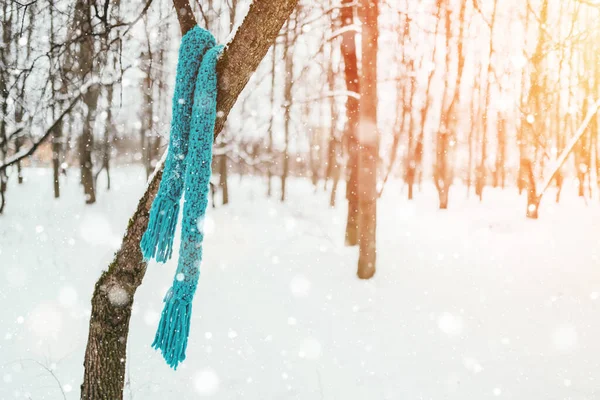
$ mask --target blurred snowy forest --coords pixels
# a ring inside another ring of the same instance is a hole
[[[599,297],[596,222],[600,214],[600,51],[600,1],[592,0],[79,0],[0,0],[0,263],[6,276],[0,299],[21,305],[0,310],[3,331],[0,397],[73,398],[81,380],[81,399],[129,398],[189,398],[198,394],[219,398],[376,399],[419,398],[541,398],[595,398],[599,324],[595,317]],[[148,263],[139,246],[162,175],[162,158],[168,146],[177,56],[181,36],[197,24],[211,31],[225,49],[217,64],[217,106],[210,209],[201,228],[207,235],[198,313],[194,316],[189,358],[170,384],[162,375],[163,361],[147,349],[162,306],[154,294],[166,292],[158,280],[148,277],[142,286]],[[358,246],[358,278],[373,278],[379,256],[381,278],[365,283],[348,272],[355,261]],[[50,384],[36,386],[39,372]]]
[[[533,193],[529,208],[537,207],[536,201],[557,160],[596,102],[600,78],[597,45],[600,38],[598,3],[583,0],[549,1],[448,0],[413,2],[383,1],[380,8],[378,66],[378,192],[392,178],[390,185],[406,185],[409,198],[415,185],[432,178],[438,187],[441,208],[453,203],[447,197],[453,183],[462,182],[483,199],[486,186],[515,186]],[[85,201],[96,202],[96,192],[110,188],[110,170],[115,165],[141,163],[149,175],[167,146],[179,31],[172,4],[164,1],[90,2],[4,0],[2,4],[0,152],[0,212],[10,204],[10,186],[22,183],[21,170],[26,165],[53,165],[54,196],[58,197],[63,173],[80,173]],[[328,190],[336,190],[338,180],[346,177],[349,121],[346,102],[359,94],[346,83],[341,43],[345,35],[356,35],[360,46],[360,20],[342,20],[340,12],[354,3],[334,1],[301,1],[238,101],[215,145],[215,188],[223,192],[223,202],[228,203],[228,174],[251,174],[265,177],[265,194],[285,198],[284,181],[290,175],[307,177],[319,189],[332,182]],[[579,196],[597,197],[600,174],[597,134],[599,117],[593,115],[567,162],[553,177],[552,185],[561,186],[575,178]],[[220,42],[226,42],[248,9],[248,0],[215,0],[191,2],[200,24],[210,29]]]

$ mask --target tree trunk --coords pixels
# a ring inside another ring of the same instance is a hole
[[[494,178],[494,187],[500,186],[503,190],[505,186],[505,170],[504,166],[506,158],[506,135],[505,131],[506,123],[505,118],[499,115],[498,122],[499,120],[497,130],[498,130],[497,137],[498,143],[497,145],[496,162]]]
[[[538,41],[533,55],[531,64],[530,87],[526,103],[527,111],[521,121],[521,128],[523,132],[522,142],[520,147],[521,153],[520,171],[521,179],[524,178],[527,183],[527,206],[526,217],[536,219],[538,216],[538,209],[540,198],[538,198],[536,190],[533,156],[531,150],[526,147],[535,145],[539,142],[541,133],[544,124],[542,114],[544,112],[543,97],[544,93],[542,63],[545,55],[546,49],[547,36],[545,27],[548,21],[548,0],[543,0],[541,6],[539,17],[539,28]]]
[[[18,184],[22,184],[24,180],[23,176],[22,167],[21,161],[18,161],[16,165],[17,167],[17,182]],[[15,140],[15,153],[19,153],[21,149],[22,145],[22,138],[18,136]]]
[[[358,244],[358,193],[357,185],[358,175],[358,142],[357,133],[359,117],[359,100],[352,96],[348,96],[346,102],[346,112],[347,120],[346,131],[344,135],[347,148],[348,157],[346,167],[346,178],[347,182],[346,191],[346,196],[348,203],[348,211],[346,228],[345,233],[345,244],[348,246],[354,246]],[[356,33],[349,29],[342,34],[341,50],[344,63],[344,71],[347,91],[359,93],[359,84],[358,65],[356,51]],[[340,11],[341,27],[351,26],[354,22],[354,17],[355,7],[351,6],[354,0],[342,0],[343,7]]]
[[[229,203],[228,182],[227,178],[228,168],[227,164],[228,158],[226,154],[224,154],[220,157],[219,166],[219,186],[221,190],[222,196],[222,204],[225,205]]]
[[[478,170],[476,186],[476,192],[479,197],[480,201],[482,201],[484,187],[485,187],[487,179],[486,163],[487,159],[488,124],[490,111],[491,93],[492,63],[492,58],[494,54],[494,32],[497,10],[498,0],[494,0],[489,28],[490,29],[490,33],[488,57],[488,63],[486,72],[485,89],[485,103],[482,134],[483,138],[481,144],[482,147],[480,163]]]
[[[83,97],[87,107],[87,115],[85,119],[82,134],[80,140],[80,163],[82,184],[84,189],[85,200],[86,204],[93,204],[96,200],[95,193],[92,158],[93,142],[93,138],[92,127],[94,119],[95,110],[97,99],[97,89],[92,89]]]
[[[274,162],[273,159],[274,155],[273,150],[273,136],[275,108],[275,86],[276,80],[277,44],[274,40],[272,48],[271,82],[270,93],[270,99],[271,113],[269,122],[268,141],[268,155],[270,158],[267,167],[267,196],[271,198],[272,192],[272,179],[273,171],[272,171]]]
[[[113,135],[112,134],[115,128],[113,120],[112,111],[112,103],[113,99],[114,89],[111,84],[107,89],[107,100],[108,104],[106,122],[106,126],[104,134],[103,142],[102,163],[102,169],[105,171],[107,179],[107,192],[111,187],[110,165],[111,151],[111,144]]]
[[[0,70],[0,158],[4,163],[8,154],[7,115],[8,117],[8,76],[9,72],[6,67]],[[0,65],[7,65],[8,53],[10,49],[9,43],[11,39],[12,18],[15,13],[9,11],[9,2],[3,2],[2,7],[2,18],[3,22],[2,37],[2,42],[0,46]],[[0,214],[3,213],[6,203],[5,193],[7,188],[8,175],[5,168],[0,171]]]
[[[339,177],[340,166],[338,162],[339,158],[340,140],[336,127],[338,116],[334,97],[330,95],[329,102],[329,113],[330,119],[329,124],[329,136],[327,152],[327,165],[324,186],[326,190],[327,181],[332,179],[332,186],[330,198],[330,206],[335,207],[336,194]],[[331,60],[334,54],[334,49],[331,44],[328,48],[329,50],[327,66],[327,74],[328,88],[331,93],[333,93],[335,89],[335,74]]]
[[[59,178],[60,174],[60,169],[61,141],[63,124],[62,120],[53,131],[51,140],[52,144],[52,154],[53,176],[53,186],[54,198],[60,198],[60,182]]]
[[[293,71],[293,55],[290,50],[295,36],[296,25],[295,21],[292,27],[291,20],[287,24],[287,28],[285,33],[284,46],[283,50],[285,62],[284,100],[284,129],[285,139],[283,159],[283,169],[281,177],[281,195],[280,200],[285,202],[286,192],[286,183],[289,172],[289,149],[291,108],[292,104],[292,93]]]
[[[152,75],[153,57],[149,39],[147,39],[147,51],[142,53],[141,57],[143,68],[145,68],[145,75],[143,81],[142,91],[143,97],[143,105],[142,109],[140,138],[142,155],[142,161],[148,178],[152,173],[154,168],[152,164],[156,154],[155,144],[153,140],[153,120],[154,104],[153,100],[154,94],[154,80]],[[150,32],[146,31],[147,38]]]
[[[84,364],[84,379],[81,389],[81,398],[87,400],[122,399],[125,370],[126,348],[132,300],[138,287],[142,282],[146,269],[139,245],[142,235],[147,228],[149,210],[157,192],[162,174],[162,164],[157,170],[131,219],[121,245],[107,271],[103,273],[96,285],[93,297],[88,340]],[[235,101],[273,42],[283,24],[297,4],[297,0],[285,0],[274,2],[267,0],[255,0],[250,6],[248,14],[231,42],[217,64],[218,80],[217,108],[219,112],[215,127],[215,137],[222,130],[225,120]],[[183,35],[196,25],[189,3],[185,0],[174,0]],[[118,307],[110,303],[106,294],[111,288],[122,288],[128,295],[129,301],[126,305]]]
[[[527,205],[526,216],[529,218],[538,219],[538,211],[540,199],[537,194],[535,178],[533,169],[533,165],[529,159],[522,159],[521,162],[521,167],[524,172],[526,176],[527,200]]]
[[[362,63],[360,93],[360,117],[359,140],[360,148],[358,158],[359,165],[358,174],[359,220],[359,258],[357,276],[362,279],[370,279],[376,272],[376,255],[377,167],[379,151],[379,137],[377,125],[377,64],[378,42],[378,0],[362,0],[361,5],[364,18],[362,32]]]
[[[435,69],[431,69],[427,78],[427,83],[424,95],[425,99],[419,107],[420,109],[420,130],[415,142],[414,148],[408,148],[409,154],[407,176],[407,183],[409,187],[409,199],[412,199],[413,187],[417,178],[420,186],[420,182],[422,175],[421,167],[423,155],[425,129],[427,124],[429,113],[432,107],[431,94],[433,78]],[[430,62],[435,63],[438,49],[438,43],[437,36],[439,31],[441,2],[438,0],[436,7],[435,27],[432,53]],[[425,55],[422,61],[425,62]]]
[[[80,139],[79,157],[81,172],[81,182],[83,186],[86,204],[92,204],[96,201],[94,181],[92,157],[93,145],[93,126],[95,119],[96,109],[100,90],[96,87],[92,87],[82,96],[85,106],[85,110],[82,133]],[[82,0],[78,0],[75,6],[74,23],[76,28],[82,30],[82,37],[79,49],[78,57],[79,65],[79,76],[82,83],[94,72],[94,63],[97,62],[94,58],[94,38],[92,30],[93,29],[89,22],[91,14],[91,4]]]
[[[336,203],[337,191],[337,187],[339,182],[340,174],[340,169],[338,165],[332,173],[333,174],[332,181],[332,185],[330,197],[330,207],[335,207]]]

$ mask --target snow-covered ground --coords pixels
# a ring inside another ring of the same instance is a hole
[[[128,347],[126,399],[194,399],[204,396],[215,399],[464,399],[583,400],[600,399],[600,203],[586,205],[568,187],[559,206],[548,195],[536,222],[524,218],[524,200],[513,190],[487,190],[482,204],[459,188],[452,193],[449,211],[437,211],[435,191],[427,185],[410,203],[397,182],[390,182],[379,205],[378,272],[372,281],[359,281],[355,275],[357,249],[343,247],[345,207],[341,188],[338,208],[329,209],[327,193],[314,193],[309,181],[292,180],[288,203],[266,199],[264,180],[231,178],[232,204],[209,211],[202,274],[195,302],[187,360],[175,372],[168,368],[157,351],[150,349],[165,292],[172,280],[175,264],[151,264],[135,300]],[[52,199],[50,170],[27,169],[25,185],[11,185],[6,212],[0,219],[0,399],[78,399],[93,284],[118,246],[128,220],[146,183],[141,169],[125,168],[114,171],[113,190],[105,193],[101,177],[98,204],[85,207],[73,170],[60,200]]]

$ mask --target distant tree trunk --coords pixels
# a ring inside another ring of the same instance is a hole
[[[296,24],[292,16],[286,25],[287,27],[285,35],[283,53],[284,51],[285,67],[284,96],[284,128],[285,140],[283,158],[283,169],[281,177],[281,195],[280,200],[285,202],[286,192],[286,183],[289,172],[289,146],[291,123],[292,89],[293,75],[293,53],[291,50],[295,35]]]
[[[60,198],[60,166],[61,144],[62,124],[62,120],[58,125],[56,129],[53,133],[51,140],[52,144],[52,154],[53,176],[53,188],[54,198]]]
[[[21,162],[20,161],[16,163],[17,169],[17,182],[18,184],[22,184],[24,180],[23,175]],[[22,144],[22,137],[18,136],[20,137],[15,138],[15,152],[17,153],[21,150]]]
[[[95,109],[97,102],[97,89],[92,89],[82,97],[87,107],[86,116],[84,120],[83,128],[80,143],[80,166],[82,174],[82,182],[84,189],[86,204],[93,204],[96,200],[95,193],[92,158],[93,144],[93,137],[92,128],[95,117]]]
[[[589,176],[590,169],[591,151],[592,149],[589,143],[592,133],[590,129],[575,147],[574,155],[575,165],[578,182],[578,197],[585,197],[585,185],[586,177]],[[584,105],[583,109],[589,109],[590,105],[589,97],[584,100]]]
[[[401,48],[401,66],[398,70],[399,75],[407,78],[397,80],[396,89],[396,101],[394,109],[397,110],[393,128],[393,139],[390,151],[390,160],[381,185],[381,188],[378,193],[378,197],[381,197],[386,184],[393,170],[398,154],[398,149],[402,133],[404,132],[407,119],[410,119],[410,106],[407,113],[407,93],[410,98],[412,82],[407,71],[412,69],[410,66],[412,57],[407,57],[407,48],[408,38],[410,34],[410,18],[406,15],[400,14],[399,23],[399,30],[401,33],[399,39],[399,45]]]
[[[476,143],[479,131],[478,127],[480,118],[480,103],[481,91],[479,83],[479,79],[475,78],[473,84],[473,89],[471,90],[470,103],[470,107],[471,115],[467,141],[468,145],[467,178],[466,177],[467,193],[467,197],[470,196],[471,190],[473,183],[473,173],[475,161],[475,156],[474,154],[477,148]],[[480,67],[477,69],[473,76],[478,76]]]
[[[337,187],[339,182],[340,174],[340,168],[338,164],[335,169],[332,172],[332,186],[330,196],[330,204],[329,202],[330,207],[336,207]]]
[[[414,148],[409,149],[410,154],[409,158],[407,174],[407,179],[409,199],[412,199],[413,187],[420,171],[422,161],[424,141],[425,130],[432,103],[431,98],[431,93],[434,71],[432,68],[427,77],[427,83],[425,91],[425,99],[420,107],[420,130],[415,141]],[[440,1],[436,2],[436,13],[434,37],[431,61],[434,64],[436,60],[437,46],[438,41],[437,38],[439,31],[441,7]]]
[[[314,188],[315,193],[317,192],[320,175],[320,170],[322,157],[320,155],[322,137],[319,128],[326,126],[327,120],[326,122],[327,115],[323,111],[323,104],[319,103],[315,108],[318,110],[320,118],[316,118],[317,121],[321,120],[320,125],[315,126],[309,125],[307,134],[309,142],[308,161],[309,175]],[[310,121],[310,108],[308,104],[302,105],[303,119],[305,121]],[[327,179],[326,175],[325,179],[325,183]]]
[[[533,166],[529,159],[521,159],[521,167],[526,175],[527,198],[527,202],[528,206],[526,215],[527,217],[536,219],[538,216],[538,207],[539,203],[537,194]]]
[[[96,87],[92,87],[82,96],[85,106],[85,110],[82,133],[80,139],[79,157],[81,172],[81,180],[84,190],[86,204],[93,204],[96,200],[94,181],[92,156],[93,148],[93,126],[95,119],[96,109],[100,90]],[[80,78],[82,82],[93,73],[94,69],[94,38],[91,26],[89,22],[91,15],[91,4],[83,0],[78,0],[75,6],[74,24],[81,30],[83,36],[80,43],[78,58]]]
[[[60,172],[61,157],[62,141],[62,137],[63,123],[61,119],[53,131],[51,139],[52,155],[53,177],[53,188],[54,198],[60,198],[60,178],[59,180]],[[55,107],[52,107],[52,114],[55,115]]]
[[[542,64],[545,52],[546,40],[546,25],[548,21],[548,0],[543,0],[542,3],[539,18],[539,28],[538,41],[532,59],[530,80],[531,82],[526,104],[527,109],[529,112],[522,118],[521,127],[524,131],[520,148],[521,152],[520,159],[521,173],[526,178],[527,196],[527,202],[526,217],[536,219],[538,216],[538,211],[539,201],[536,188],[533,158],[532,151],[524,146],[528,145],[531,146],[536,145],[537,148],[543,125],[542,113],[544,108],[543,103],[543,83]]]
[[[433,176],[435,186],[438,192],[439,204],[439,209],[447,209],[451,179],[450,166],[448,160],[450,150],[450,140],[451,134],[449,124],[450,117],[449,114],[454,105],[457,96],[451,96],[450,105],[443,104],[440,119],[440,125],[435,135],[435,151],[434,172]],[[452,35],[451,22],[451,11],[449,1],[445,1],[445,15],[444,17],[446,53],[446,80],[442,96],[445,104],[449,89],[450,79],[450,65],[451,57],[450,40]],[[442,20],[442,0],[438,0],[437,10],[438,14],[437,16],[438,20]],[[458,82],[459,76],[456,77]]]
[[[125,371],[126,350],[132,302],[137,289],[142,282],[147,266],[143,259],[139,245],[142,235],[147,227],[150,207],[156,195],[162,174],[162,165],[151,180],[131,219],[121,245],[107,271],[103,273],[96,284],[93,297],[88,339],[84,363],[84,380],[81,386],[81,400],[122,400]],[[217,64],[218,81],[217,108],[220,112],[215,125],[215,137],[221,131],[228,114],[248,80],[267,52],[285,21],[297,4],[297,0],[283,0],[275,2],[268,0],[254,0],[249,9],[248,14]],[[197,24],[187,0],[174,0],[183,35]],[[128,304],[114,305],[108,300],[107,292],[114,287],[124,289],[128,296]]]
[[[498,143],[497,147],[494,186],[499,186],[504,190],[505,184],[505,168],[504,166],[506,158],[506,121],[504,117],[499,115],[498,122],[498,130],[497,137]]]
[[[481,150],[481,156],[479,164],[476,168],[476,176],[475,191],[480,200],[482,200],[483,190],[485,185],[486,177],[486,169],[485,164],[487,157],[487,133],[486,128],[482,129]]]
[[[63,133],[64,123],[62,118],[56,126],[52,133],[51,140],[53,175],[53,190],[54,198],[60,198],[60,183],[61,157],[64,150],[64,137]],[[61,66],[61,74],[62,78],[58,81],[53,77],[51,79],[51,89],[53,97],[62,98],[66,91],[66,84],[64,77],[67,69],[70,69],[71,55],[70,47],[67,47],[64,61]],[[50,42],[55,43],[56,32],[54,10],[54,0],[48,0],[50,19]],[[62,108],[63,100],[58,100],[51,108],[53,118],[55,118],[58,111]],[[60,88],[56,87],[60,82]]]
[[[348,96],[346,102],[346,109],[347,123],[344,138],[347,148],[348,157],[346,167],[346,178],[347,182],[346,191],[346,197],[348,201],[348,211],[346,228],[345,233],[345,244],[348,246],[354,246],[358,244],[358,214],[359,210],[357,181],[358,179],[358,147],[359,147],[357,134],[359,118],[359,101],[353,96]],[[349,29],[342,34],[341,50],[344,63],[344,72],[347,90],[355,93],[359,93],[359,83],[358,66],[356,50],[356,33]],[[354,0],[342,0],[343,7],[340,11],[341,27],[346,27],[351,26],[354,22],[354,17],[355,7],[351,6]]]
[[[227,182],[228,172],[228,164],[227,166],[228,159],[227,155],[223,154],[220,158],[219,163],[219,186],[221,190],[222,196],[222,204],[225,205],[229,203],[228,180]]]
[[[14,118],[16,123],[19,124],[22,122],[24,114],[24,109],[21,102],[17,102],[15,105]],[[15,153],[19,153],[23,144],[23,136],[19,135],[14,139],[15,149]],[[18,184],[22,184],[23,180],[22,165],[19,160],[16,165],[17,167],[17,180]],[[21,82],[19,92],[19,96],[21,99],[25,98],[25,77]]]
[[[376,272],[376,252],[377,184],[377,170],[379,150],[379,136],[377,124],[377,77],[378,31],[378,0],[361,0],[362,14],[364,19],[362,27],[362,44],[361,48],[362,60],[360,94],[360,126],[358,136],[360,146],[358,158],[359,167],[358,172],[359,214],[359,255],[357,276],[362,279],[370,279]]]
[[[154,96],[154,83],[152,75],[153,57],[150,40],[149,38],[150,34],[147,24],[147,17],[144,21],[146,31],[147,51],[143,52],[140,57],[145,73],[142,86],[143,104],[142,108],[140,136],[140,142],[142,157],[142,162],[148,178],[153,170],[153,160],[155,156],[155,152],[153,140],[153,127],[154,123],[153,118],[154,104],[153,100]]]
[[[275,108],[275,94],[276,72],[276,64],[277,60],[276,56],[277,50],[277,44],[274,40],[272,48],[271,82],[270,93],[270,99],[271,113],[269,122],[268,141],[268,152],[270,159],[268,163],[267,172],[267,196],[271,198],[272,192],[272,171],[274,163],[272,159],[274,157],[273,148],[273,136]]]
[[[339,153],[340,151],[340,140],[338,135],[336,126],[338,117],[338,113],[335,104],[335,100],[332,95],[329,99],[329,113],[331,118],[330,125],[328,148],[328,156],[326,177],[325,181],[330,180],[332,181],[332,185],[330,197],[330,207],[335,207],[338,182],[340,177]],[[335,89],[335,76],[332,63],[330,60],[328,63],[328,72],[327,74],[329,90],[332,94]],[[330,46],[330,55],[329,59],[331,60],[334,51],[332,46]]]
[[[8,72],[8,68],[0,68],[0,159],[4,162],[8,154],[8,138],[6,125],[8,113]],[[12,21],[14,13],[12,9],[13,4],[9,2],[2,2],[2,14],[1,16],[3,24],[2,31],[2,44],[0,47],[0,65],[7,65],[8,55],[10,48],[9,44],[12,37]],[[2,214],[6,204],[6,200],[5,193],[7,189],[7,185],[8,177],[5,169],[0,170],[0,214]],[[9,12],[9,4],[11,8]]]
[[[105,171],[107,179],[107,190],[110,190],[111,186],[110,163],[111,153],[112,133],[115,128],[112,113],[112,106],[114,90],[113,85],[109,85],[107,89],[107,100],[108,104],[106,121],[107,125],[105,128],[103,141],[102,164],[102,169]]]
[[[457,72],[453,84],[453,89],[449,90],[450,83],[451,59],[450,40],[452,36],[451,11],[449,0],[445,5],[446,57],[447,78],[443,96],[443,103],[439,129],[436,135],[436,154],[434,166],[434,182],[438,192],[439,202],[439,208],[445,210],[448,206],[449,194],[454,175],[450,161],[457,135],[457,122],[459,118],[457,110],[464,68],[465,58],[463,51],[463,39],[464,27],[466,23],[465,18],[466,0],[462,0],[459,15],[459,30],[456,55],[457,59]],[[441,4],[438,3],[438,19],[441,19]]]
[[[494,30],[496,19],[497,8],[498,0],[494,0],[492,10],[489,27],[490,29],[490,33],[488,57],[485,85],[485,103],[482,134],[483,137],[481,143],[482,149],[480,163],[477,170],[476,193],[479,197],[480,201],[482,200],[483,192],[487,179],[486,172],[487,150],[487,140],[488,133],[491,96],[492,59],[494,52]]]
[[[404,108],[403,113],[404,115],[403,124],[408,115],[408,128],[407,133],[408,139],[405,163],[405,181],[408,186],[408,200],[413,200],[413,184],[409,184],[409,177],[412,183],[414,180],[414,175],[416,167],[416,161],[413,157],[413,148],[415,147],[414,132],[414,128],[415,120],[412,113],[413,111],[413,104],[415,93],[417,89],[414,64],[414,58],[410,57],[408,61],[408,70],[411,75],[409,79],[409,86],[407,90],[409,91],[408,99],[403,106]],[[406,27],[407,31],[405,36],[407,39],[410,35],[410,27],[411,21],[409,18],[406,22]],[[419,150],[420,154],[423,150]]]

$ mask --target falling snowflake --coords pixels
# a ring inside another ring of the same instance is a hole
[[[555,330],[553,337],[553,343],[556,349],[562,352],[569,352],[577,346],[578,336],[576,329],[572,326],[568,325],[564,325]]]
[[[76,304],[77,300],[77,293],[75,289],[71,286],[65,286],[60,289],[58,298],[59,304],[65,307],[72,307]]]
[[[463,331],[463,323],[462,318],[458,317],[446,312],[441,315],[438,319],[438,326],[440,330],[444,333],[449,336],[459,336]]]
[[[321,355],[321,350],[322,348],[320,343],[316,338],[309,337],[302,342],[300,348],[298,352],[298,356],[305,359],[314,360],[318,359]]]
[[[303,275],[297,275],[290,281],[290,289],[293,295],[297,297],[307,297],[310,291],[311,285],[310,281]]]
[[[220,382],[219,378],[216,372],[212,368],[209,368],[198,371],[195,375],[194,378],[194,386],[197,392],[201,396],[212,396],[218,391]]]

